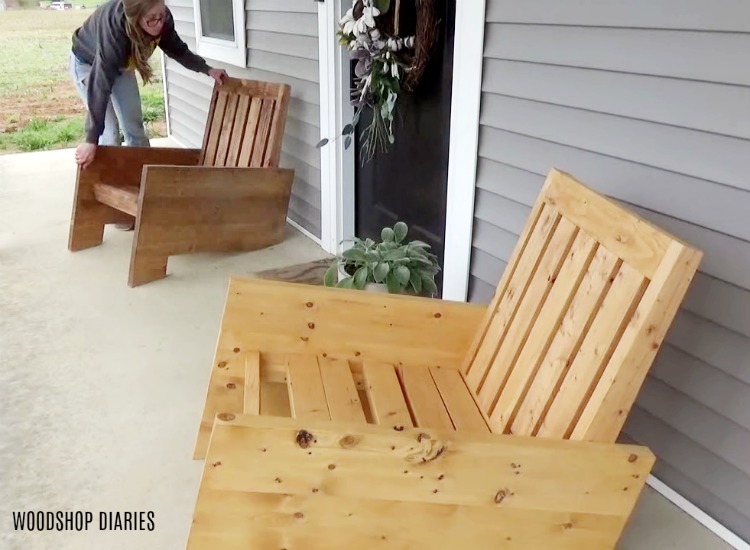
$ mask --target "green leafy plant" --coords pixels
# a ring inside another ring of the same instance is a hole
[[[324,275],[324,285],[330,287],[365,289],[368,283],[385,284],[389,293],[408,293],[432,296],[438,293],[434,278],[440,269],[436,255],[430,252],[430,245],[418,240],[406,241],[408,227],[406,223],[399,221],[392,227],[384,227],[381,232],[381,241],[377,242],[372,239],[353,238],[353,246],[336,257]]]

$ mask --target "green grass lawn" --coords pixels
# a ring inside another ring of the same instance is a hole
[[[82,140],[85,108],[69,77],[68,66],[72,33],[93,10],[89,9],[57,11],[33,8],[0,12],[0,116],[0,153],[40,150],[74,146]],[[158,49],[152,60],[155,73],[155,80],[141,89],[144,114],[151,138],[165,135],[163,92],[161,73],[161,59]],[[76,3],[93,7],[97,3],[83,0]]]

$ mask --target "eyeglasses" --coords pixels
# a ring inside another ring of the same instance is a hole
[[[158,25],[159,24],[163,23],[166,17],[166,13],[163,13],[163,14],[157,17],[153,17],[151,18],[145,19],[145,24],[149,27],[154,27]]]

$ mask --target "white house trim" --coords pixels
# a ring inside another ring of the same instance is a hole
[[[332,255],[340,252],[342,241],[354,236],[354,163],[353,148],[344,149],[344,139],[340,137],[341,130],[352,118],[353,110],[348,101],[349,93],[349,68],[347,50],[338,43],[336,34],[341,16],[352,4],[346,0],[336,0],[320,3],[318,8],[319,38],[320,106],[320,136],[331,141],[321,149],[321,246]]]
[[[647,478],[647,484],[652,488],[670,501],[728,544],[738,550],[750,550],[750,544],[746,543],[738,536],[696,506],[664,483],[651,475]]]
[[[166,56],[162,50],[160,50],[163,90],[163,95],[165,110],[165,114],[166,130],[167,136],[171,136],[171,129],[170,112],[168,88],[167,77],[167,70],[166,66],[167,60]]]
[[[485,0],[466,0],[456,3],[456,17],[454,45],[454,62],[451,113],[445,244],[443,280],[443,299],[461,301],[467,299],[472,240],[480,110],[485,18]]]
[[[321,240],[309,231],[293,220],[287,216],[287,223],[299,231],[308,238],[317,244],[322,246]]]

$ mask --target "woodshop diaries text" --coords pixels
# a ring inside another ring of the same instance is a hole
[[[94,520],[94,513],[87,511],[28,511],[26,512],[13,512],[14,527],[16,531],[81,531],[88,530]],[[100,531],[151,531],[155,530],[154,511],[142,512],[99,512],[97,526]]]

